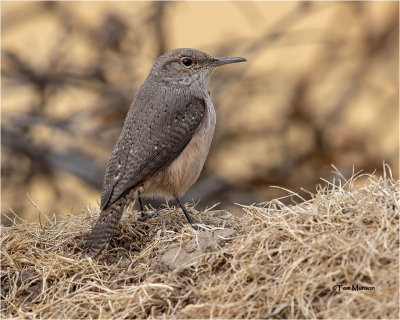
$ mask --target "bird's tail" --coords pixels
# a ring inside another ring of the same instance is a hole
[[[100,254],[111,238],[119,222],[123,212],[126,200],[123,196],[106,209],[102,211],[87,240],[85,246],[85,254],[88,256],[93,258]]]

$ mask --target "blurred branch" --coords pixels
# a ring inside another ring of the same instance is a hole
[[[94,85],[96,81],[101,83],[105,83],[104,71],[97,65],[90,65],[76,72],[71,71],[71,67],[67,68],[65,67],[60,70],[55,70],[55,66],[50,66],[41,72],[36,71],[34,68],[20,58],[17,53],[7,50],[3,50],[4,61],[2,69],[2,75],[13,80],[17,80],[18,85],[28,83],[35,85],[38,89],[43,90],[49,83],[58,85],[71,84],[69,85],[81,86],[85,84],[89,87]]]
[[[14,152],[21,153],[31,158],[34,163],[40,163],[41,165],[49,170],[58,170],[67,172],[79,178],[89,185],[95,188],[101,188],[103,179],[104,169],[96,165],[93,159],[89,159],[80,155],[66,152],[56,151],[47,147],[40,146],[31,139],[26,136],[14,131],[5,129],[3,126],[1,129],[2,145]]]
[[[148,20],[153,22],[149,25],[153,25],[153,29],[155,34],[155,38],[156,48],[157,57],[163,54],[167,51],[167,44],[168,34],[166,31],[166,7],[174,4],[171,2],[167,3],[163,1],[156,1],[152,4],[153,8],[153,13]]]
[[[312,2],[299,2],[297,6],[291,11],[282,17],[275,23],[260,37],[246,46],[245,51],[250,52],[259,51],[261,47],[265,47],[275,41],[279,38],[292,26],[298,22],[303,18],[309,13],[313,6]]]

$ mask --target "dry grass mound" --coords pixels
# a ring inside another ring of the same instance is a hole
[[[51,220],[44,225],[19,222],[10,227],[2,227],[1,317],[40,318],[329,318],[398,318],[399,307],[398,300],[399,206],[400,200],[399,181],[386,177],[369,176],[366,182],[357,187],[356,176],[342,185],[329,184],[320,188],[311,200],[287,207],[276,199],[262,206],[243,207],[245,216],[238,218],[225,211],[211,210],[200,212],[190,208],[196,221],[210,225],[211,231],[194,231],[187,225],[184,217],[177,208],[167,207],[145,223],[135,222],[139,212],[127,210],[113,240],[99,260],[81,258],[81,246],[98,215],[98,211],[88,210],[83,214],[60,221]]]

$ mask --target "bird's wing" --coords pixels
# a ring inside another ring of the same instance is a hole
[[[206,108],[204,100],[188,96],[181,98],[171,97],[169,101],[144,98],[140,102],[140,96],[133,104],[125,122],[123,129],[112,154],[106,170],[101,199],[101,209],[103,210],[113,203],[120,197],[159,170],[171,163],[183,150],[189,142],[200,125]],[[155,107],[155,103],[163,103],[163,108]]]

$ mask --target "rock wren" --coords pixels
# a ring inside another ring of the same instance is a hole
[[[246,59],[238,57],[215,58],[199,50],[184,48],[170,51],[158,58],[155,62],[147,78],[139,89],[127,114],[122,131],[113,151],[106,170],[101,197],[101,213],[86,243],[85,250],[87,255],[93,257],[99,254],[111,238],[127,204],[138,198],[143,213],[141,197],[155,197],[160,196],[176,199],[190,224],[195,227],[192,220],[183,204],[179,199],[198,178],[208,154],[216,122],[216,113],[207,89],[212,71],[218,66],[231,63],[246,61]]]

